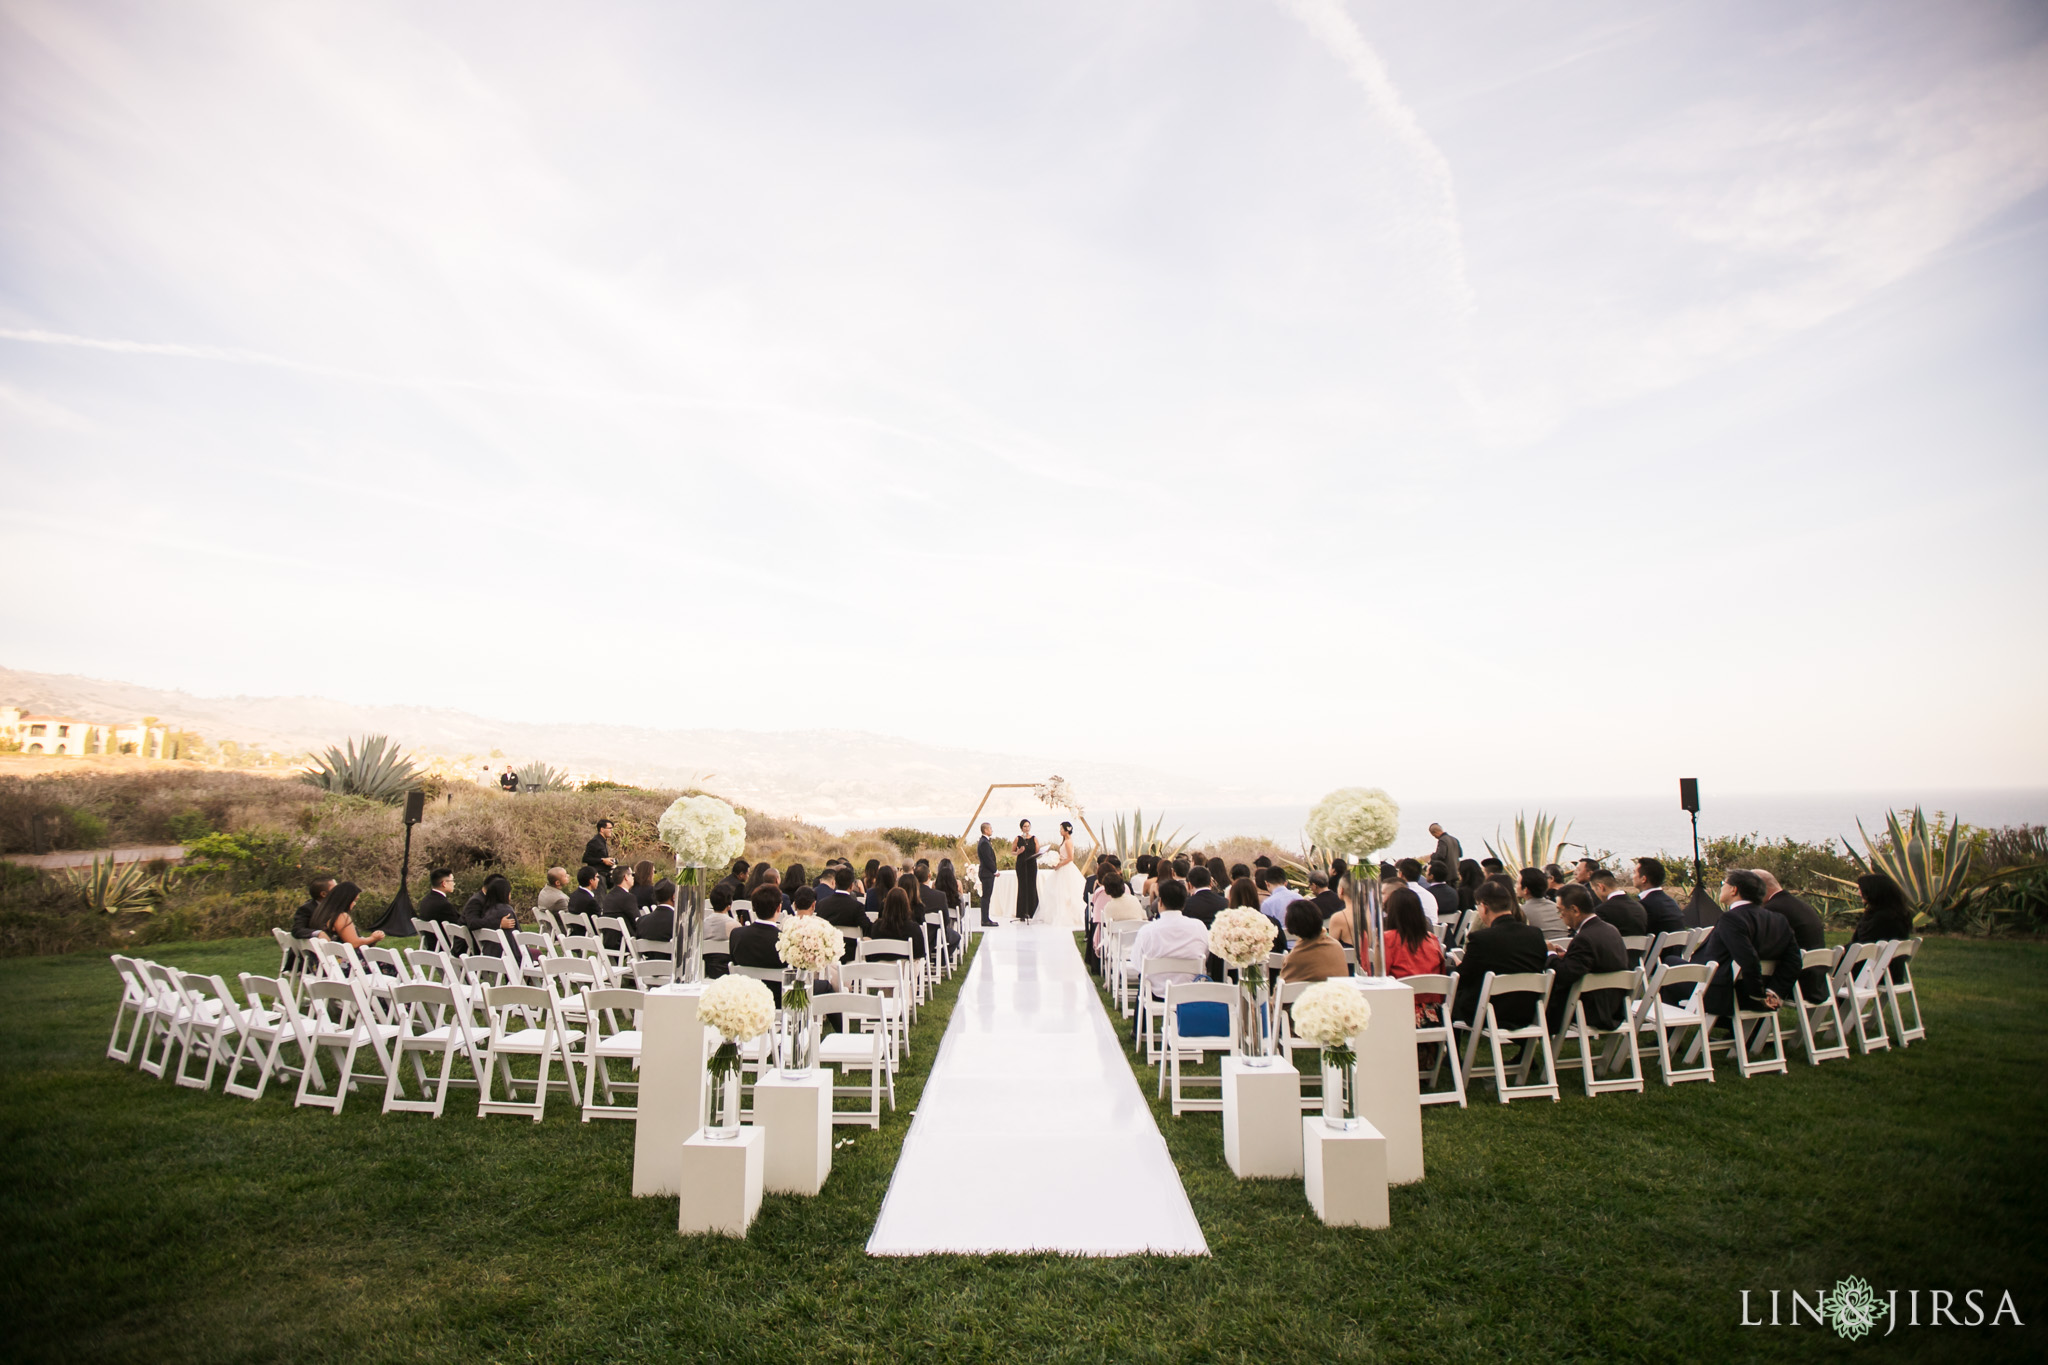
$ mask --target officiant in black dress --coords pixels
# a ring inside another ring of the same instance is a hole
[[[1015,912],[1018,922],[1027,922],[1033,918],[1038,905],[1037,870],[1038,842],[1032,834],[1030,820],[1022,820],[1020,824],[1020,834],[1012,844],[1016,862],[1017,891]]]

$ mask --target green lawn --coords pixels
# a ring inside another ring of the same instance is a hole
[[[1196,1361],[1588,1359],[2043,1358],[2047,1040],[2048,945],[1936,941],[1923,950],[1919,978],[1932,1038],[1924,1046],[1777,1076],[1624,1095],[1425,1112],[1426,1182],[1394,1191],[1391,1231],[1326,1230],[1310,1216],[1297,1182],[1236,1182],[1223,1165],[1217,1116],[1159,1117],[1212,1251],[1208,1259],[1011,1257],[870,1260],[862,1253],[954,995],[950,986],[923,1016],[894,1118],[841,1152],[821,1198],[769,1197],[748,1241],[678,1238],[673,1200],[628,1198],[631,1125],[576,1123],[563,1099],[545,1124],[477,1118],[460,1095],[445,1119],[379,1114],[367,1095],[337,1118],[272,1095],[256,1104],[161,1084],[103,1058],[116,978],[99,956],[0,961],[4,1135],[5,1358],[9,1360],[957,1360]],[[2011,1290],[2026,1328],[1910,1330],[1852,1345],[1823,1328],[1740,1329],[1738,1291],[1828,1287],[1850,1273],[1886,1288]],[[201,971],[274,970],[267,941],[159,947],[158,959]],[[985,1179],[1002,1180],[1012,1154],[991,1151]]]

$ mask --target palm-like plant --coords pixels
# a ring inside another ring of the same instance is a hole
[[[1542,867],[1559,859],[1565,835],[1570,832],[1571,824],[1567,822],[1562,830],[1557,829],[1557,819],[1539,810],[1532,821],[1526,820],[1522,813],[1517,813],[1512,841],[1504,837],[1497,827],[1496,838],[1500,843],[1487,842],[1486,847],[1491,855],[1502,862],[1509,874],[1517,876],[1524,867]]]
[[[1858,820],[1866,851],[1860,854],[1843,839],[1847,855],[1861,875],[1878,872],[1891,878],[1915,914],[1916,925],[1923,920],[1940,923],[1960,908],[1976,889],[1966,885],[1974,854],[1967,842],[1959,838],[1960,820],[1954,818],[1946,831],[1930,827],[1923,810],[1917,805],[1904,825],[1896,812],[1887,811],[1887,838],[1874,841]],[[1854,883],[1845,879],[1830,878],[1853,890]]]
[[[68,881],[90,908],[105,914],[128,912],[152,912],[163,891],[168,885],[168,878],[151,877],[143,863],[116,864],[111,858],[105,860],[95,858],[89,869],[74,869],[67,876]]]
[[[349,740],[346,751],[330,746],[325,755],[315,758],[313,770],[304,774],[303,781],[332,793],[356,795],[388,803],[398,802],[424,775],[386,735],[369,735],[359,741]]]
[[[1194,842],[1192,835],[1183,836],[1180,829],[1162,837],[1163,816],[1157,817],[1147,828],[1141,808],[1134,810],[1129,820],[1119,812],[1108,825],[1109,847],[1103,851],[1113,853],[1127,866],[1138,856],[1150,854],[1177,857]]]
[[[567,790],[570,786],[568,773],[536,760],[517,769],[521,792],[547,792]]]

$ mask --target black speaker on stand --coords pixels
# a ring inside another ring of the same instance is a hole
[[[1697,778],[1682,778],[1679,782],[1682,809],[1690,814],[1692,823],[1694,878],[1694,889],[1684,912],[1685,923],[1690,927],[1709,927],[1719,920],[1721,909],[1716,899],[1705,887],[1704,867],[1700,852],[1698,817],[1700,806]]]
[[[412,936],[416,931],[413,916],[414,905],[409,892],[410,845],[413,827],[423,819],[425,794],[415,788],[407,794],[404,817],[405,836],[400,885],[379,927],[390,937]]]

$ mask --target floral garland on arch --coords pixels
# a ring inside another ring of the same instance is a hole
[[[1051,809],[1073,811],[1076,815],[1084,813],[1083,807],[1071,787],[1062,776],[1055,774],[1046,781],[1033,786],[1033,794],[1040,803]]]

